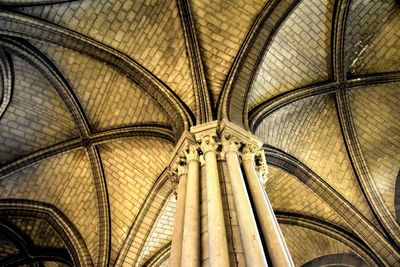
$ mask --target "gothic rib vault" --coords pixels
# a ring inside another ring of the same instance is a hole
[[[268,178],[265,187],[295,266],[321,266],[325,264],[400,266],[400,37],[400,4],[394,0],[236,0],[153,0],[145,1],[101,0],[0,0],[0,265],[43,266],[168,266],[177,201],[170,181],[169,162],[181,135],[192,127],[216,120],[227,120],[261,138],[268,167]]]

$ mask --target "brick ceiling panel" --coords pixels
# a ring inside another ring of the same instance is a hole
[[[121,246],[127,235],[130,225],[132,224],[152,186],[157,178],[165,167],[173,148],[169,143],[155,139],[131,139],[127,140],[109,143],[100,146],[100,153],[103,163],[106,177],[111,209],[111,236],[112,248],[110,262],[111,267],[114,262]]]
[[[14,226],[20,231],[27,236],[28,236],[35,246],[42,247],[61,248],[65,248],[65,245],[63,241],[56,231],[46,220],[38,218],[32,218],[13,216],[6,216],[7,221],[11,222],[13,226]]]
[[[188,58],[186,54],[185,42],[176,1],[141,0],[141,1],[105,0],[97,1],[75,1],[54,5],[47,5],[32,7],[18,8],[17,10],[68,28],[95,39],[120,51],[131,57],[153,73],[171,88],[194,110],[195,108],[193,85],[191,77]]]
[[[217,0],[196,0],[190,1],[192,6],[196,29],[198,33],[199,42],[205,67],[207,81],[212,94],[214,103],[216,103],[224,81],[231,65],[245,37],[251,26],[251,24],[262,8],[266,1],[246,0],[231,1]]]
[[[17,199],[25,199],[45,202],[53,205],[62,211],[74,224],[80,232],[85,241],[93,259],[97,259],[98,241],[98,229],[99,225],[98,214],[98,210],[94,185],[90,167],[83,150],[72,151],[46,160],[29,167],[9,176],[5,177],[0,180],[0,195],[2,199],[12,198]]]
[[[0,120],[0,165],[9,161],[34,152],[38,150],[63,141],[70,139],[79,135],[73,120],[66,106],[61,99],[52,85],[47,81],[45,77],[32,66],[18,57],[12,56],[15,74],[15,83],[13,92],[11,98],[11,102]]]
[[[324,95],[320,96],[310,97],[290,104],[273,113],[265,119],[257,130],[256,134],[263,139],[265,143],[276,147],[292,155],[304,163],[342,195],[373,223],[377,224],[371,211],[368,206],[351,166],[345,147],[336,113],[335,102],[333,95]]]
[[[274,209],[281,212],[289,212],[309,216],[320,219],[327,222],[332,223],[346,229],[349,228],[348,224],[333,210],[322,200],[303,184],[294,176],[276,167],[268,166],[268,180],[266,184],[266,190],[269,198]]]
[[[302,266],[309,261],[321,256],[332,254],[343,253],[350,253],[353,251],[344,244],[332,238],[312,230],[307,229],[299,226],[289,225],[281,225],[282,232],[289,249],[291,255],[296,266]]]
[[[176,198],[173,194],[167,202],[166,202],[157,219],[148,237],[141,254],[140,259],[138,263],[141,266],[162,248],[170,242],[171,242],[174,224],[174,219],[176,208]]]
[[[10,238],[2,233],[0,233],[0,259],[7,258],[5,257],[16,255],[18,254],[20,250],[19,249],[13,241],[9,239]]]
[[[394,199],[396,179],[400,169],[400,103],[400,84],[392,84],[388,85],[374,86],[351,91],[349,101],[350,101],[352,114],[359,142],[369,170],[379,191],[384,202],[395,218],[395,199]]]
[[[375,73],[393,71],[400,71],[400,9],[396,1],[388,0],[374,0],[370,1],[356,0],[351,3],[347,24],[345,48],[349,74],[356,74]]]
[[[304,0],[298,5],[281,26],[268,48],[261,62],[255,75],[251,89],[251,94],[249,100],[249,107],[252,108],[275,96],[290,90],[329,79],[330,69],[330,42],[333,7],[333,0],[328,0],[320,1]]]
[[[140,217],[136,217],[141,221],[135,221],[135,226],[140,225],[132,234],[122,250],[121,249],[120,255],[121,257],[121,252],[123,258],[121,262],[124,262],[124,264],[131,266],[138,264],[142,250],[145,244],[147,237],[150,233],[158,217],[166,202],[169,198],[172,192],[172,188],[171,188],[169,183],[164,183],[157,191],[152,197],[152,201],[144,204],[145,211]]]
[[[121,75],[112,68],[103,63],[97,61],[74,51],[56,46],[42,43],[36,43],[36,46],[46,53],[56,64],[60,69],[73,88],[88,117],[91,124],[96,130],[101,130],[130,125],[142,122],[157,122],[168,123],[168,118],[165,111],[162,110],[159,104],[143,91],[140,87]]]

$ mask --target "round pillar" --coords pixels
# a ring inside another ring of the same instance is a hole
[[[201,138],[201,148],[204,154],[206,173],[207,207],[207,219],[210,261],[210,266],[217,266],[222,267],[229,266],[229,257],[227,240],[221,193],[219,176],[216,153],[217,145],[213,136],[208,135]]]
[[[182,251],[183,235],[184,220],[187,183],[187,167],[180,165],[178,168],[178,183],[177,200],[175,218],[174,228],[171,245],[171,252],[169,260],[169,266],[173,267],[174,266],[180,266],[181,264]]]
[[[242,155],[242,160],[249,188],[253,201],[266,243],[269,255],[274,266],[294,266],[294,265],[277,221],[272,207],[265,191],[261,184],[255,168],[254,154],[254,148],[246,147],[245,151]]]
[[[185,208],[184,217],[183,238],[182,251],[181,266],[188,267],[200,266],[200,187],[199,164],[198,153],[196,147],[190,145],[186,153],[187,167],[188,171],[187,184],[187,190]]]
[[[237,216],[240,229],[240,235],[244,249],[246,265],[249,266],[267,266],[267,262],[264,253],[261,239],[258,231],[257,226],[244,180],[240,166],[240,163],[238,157],[238,145],[234,142],[230,140],[225,140],[223,143],[223,151],[224,151],[231,183],[235,207],[237,212]]]

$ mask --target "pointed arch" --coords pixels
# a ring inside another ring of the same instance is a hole
[[[74,265],[79,266],[93,266],[93,263],[83,238],[77,229],[73,224],[62,212],[52,205],[42,202],[20,199],[4,199],[0,201],[0,215],[3,216],[9,215],[24,216],[45,219],[57,232],[65,243],[72,258]]]

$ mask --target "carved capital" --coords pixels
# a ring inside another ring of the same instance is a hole
[[[173,191],[174,194],[177,198],[178,192],[178,186],[180,182],[181,176],[187,174],[187,166],[186,161],[180,161],[175,163],[171,166],[170,167],[168,171],[168,175],[169,179],[168,179],[171,184]]]
[[[187,174],[187,165],[185,164],[179,164],[177,170],[177,174],[179,180],[181,176]]]
[[[260,181],[263,185],[264,187],[267,180],[268,168],[265,157],[264,151],[261,148],[255,156],[255,165],[256,171],[259,177]]]
[[[228,152],[232,151],[238,153],[241,146],[239,139],[229,135],[224,135],[222,139],[222,150],[224,153],[225,154]]]
[[[200,160],[200,165],[203,166],[205,165],[205,161],[204,154],[202,156],[201,154],[199,158]]]
[[[202,151],[204,155],[208,152],[216,152],[218,148],[218,144],[216,140],[216,135],[203,135],[199,140],[200,146]]]
[[[249,144],[245,144],[245,146],[243,147],[241,155],[242,161],[251,161],[255,162],[255,156],[257,151],[257,147],[255,145]]]
[[[169,179],[168,179],[173,189],[174,194],[176,197],[177,193],[177,189],[179,181],[177,164],[174,164],[172,167],[171,165],[168,171],[168,175],[167,173]]]
[[[195,161],[199,161],[198,146],[196,145],[189,145],[185,148],[185,152],[186,162],[189,162],[195,160]]]
[[[186,151],[189,145],[197,145],[194,138],[192,134],[191,135],[188,131],[184,131],[175,148],[171,156],[171,158],[169,162],[169,166],[175,166],[173,165],[178,164],[182,165],[186,164],[187,159],[186,158]]]

